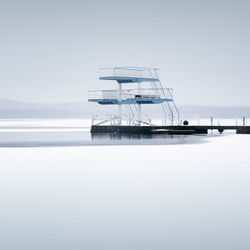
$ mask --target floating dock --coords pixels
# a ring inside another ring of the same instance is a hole
[[[226,130],[232,130],[236,131],[237,134],[250,134],[250,126],[215,126],[207,125],[209,126],[204,125],[186,126],[182,125],[172,126],[171,125],[167,126],[122,126],[96,125],[92,125],[91,128],[91,133],[108,133],[115,134],[113,133],[120,134],[177,134],[175,135],[180,134],[184,135],[191,134],[208,134],[208,130],[215,131],[219,131],[217,132],[222,133]]]

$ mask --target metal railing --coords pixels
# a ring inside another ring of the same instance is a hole
[[[99,69],[99,78],[106,77],[128,77],[143,78],[154,79],[158,79],[158,74],[157,76],[156,71],[157,69],[150,68],[132,67],[115,67],[113,68],[103,68]]]
[[[140,89],[128,89],[122,90],[121,94],[122,100],[135,99],[167,99],[172,100],[172,95],[173,89],[169,88],[164,89],[152,88],[142,88]],[[93,91],[89,91],[88,94],[88,99],[91,100],[118,100],[118,90],[95,90]]]
[[[95,90],[93,91],[88,91],[88,100],[101,100],[105,99],[110,100],[117,100],[118,98],[118,90]]]
[[[156,124],[152,123],[152,119],[148,115],[144,115],[142,116],[142,120],[138,120],[132,115],[125,114],[121,116],[119,116],[115,114],[105,115],[92,115],[92,125],[123,125],[134,126],[138,125],[151,126],[156,126]]]

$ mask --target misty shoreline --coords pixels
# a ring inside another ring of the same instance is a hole
[[[95,114],[116,113],[116,107],[112,106],[100,105],[93,103],[84,102],[58,103],[53,104],[51,103],[30,103],[20,102],[9,100],[0,100],[0,119],[33,119],[31,118],[40,119],[58,119],[87,118],[91,118],[91,114]],[[203,105],[205,106],[197,105],[178,105],[179,110],[183,117],[190,118],[197,118],[195,117],[204,118],[216,117],[223,118],[250,117],[250,106],[212,106]],[[146,108],[145,113],[161,116],[158,105],[154,105],[158,107],[153,107],[149,105]],[[127,112],[125,108],[125,113]]]

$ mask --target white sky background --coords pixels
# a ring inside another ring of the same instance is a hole
[[[250,77],[250,1],[246,0],[224,1],[220,0],[202,1],[174,0],[142,1],[138,0],[130,1],[84,1],[70,0],[10,1],[0,1],[0,99],[11,99],[29,102],[56,102],[87,101],[87,90],[114,87],[113,83],[98,81],[98,67],[127,66],[138,66],[159,67],[162,83],[167,87],[174,87],[176,99],[177,104],[232,105],[249,105]]]

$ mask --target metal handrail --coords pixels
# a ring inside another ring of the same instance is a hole
[[[157,69],[153,68],[134,67],[115,67],[111,68],[100,68],[99,71],[99,77],[115,76],[126,77],[145,78],[150,78],[155,79],[157,78],[155,73]]]
[[[162,92],[162,95],[160,90],[163,90],[160,88],[141,88],[139,89],[125,89],[121,91],[122,99],[135,98],[135,95],[145,96],[149,95],[149,99],[151,95],[153,99],[155,97],[156,97],[160,99],[172,99],[172,95],[170,94],[172,90],[171,88],[167,89],[166,89],[169,94],[170,95],[166,95],[166,93]],[[88,99],[118,99],[118,95],[119,91],[117,90],[93,90],[88,92]]]
[[[173,88],[159,88],[155,87],[157,88],[140,88],[139,90],[163,90],[161,89],[166,90],[167,90],[171,92],[173,91]],[[112,89],[108,90],[94,90],[88,91],[88,93],[95,92],[118,92],[118,90],[116,89]],[[137,91],[138,91],[138,89],[139,88],[134,88],[132,89],[123,89],[122,92]]]

